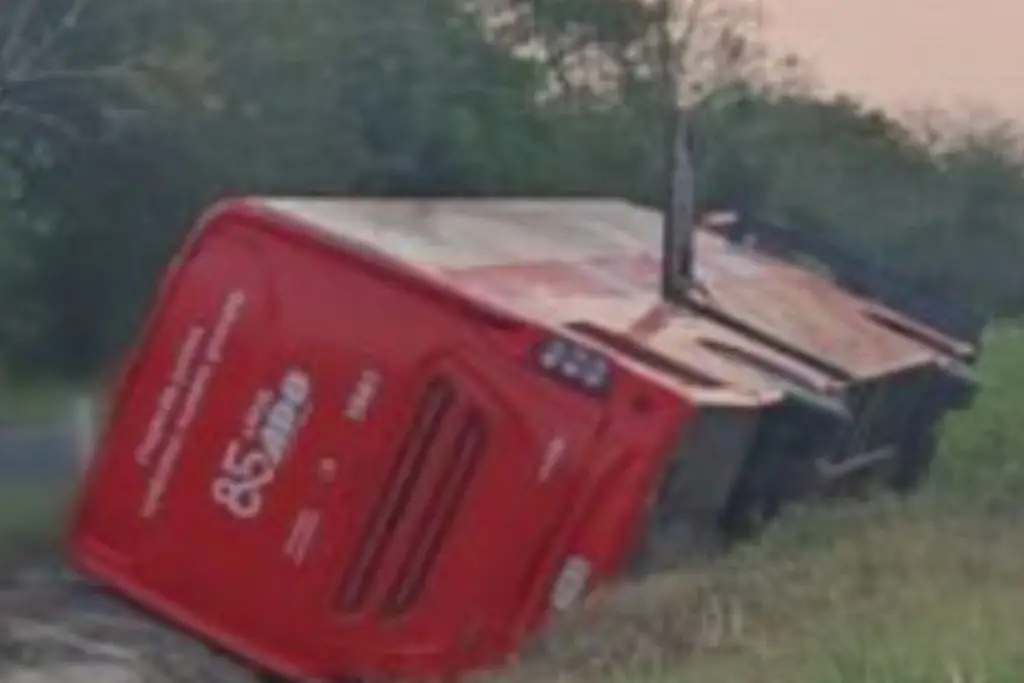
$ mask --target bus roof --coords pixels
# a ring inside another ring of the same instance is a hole
[[[260,207],[291,218],[331,236],[360,244],[442,277],[477,294],[562,323],[578,318],[624,331],[658,303],[662,219],[658,212],[616,199],[449,199],[261,198],[250,200]],[[812,386],[823,388],[837,375],[866,380],[933,362],[942,352],[878,321],[880,315],[899,319],[899,314],[848,292],[822,274],[734,245],[713,229],[696,230],[696,272],[707,303],[766,337],[802,352],[803,362],[703,317],[682,312],[663,315],[655,329],[646,330],[645,343],[670,357],[699,364],[728,383],[754,390],[761,373],[737,363],[738,353],[721,354],[723,348],[764,356],[767,363]]]

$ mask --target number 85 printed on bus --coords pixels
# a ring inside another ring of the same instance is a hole
[[[213,480],[212,493],[214,501],[225,508],[235,517],[241,519],[251,519],[258,515],[262,508],[262,489],[274,480],[275,474],[274,465],[270,457],[258,448],[245,452],[238,441],[233,441],[228,447],[221,465],[221,473]]]
[[[222,460],[219,474],[212,482],[211,492],[214,502],[221,506],[237,519],[252,519],[262,511],[264,488],[273,481],[294,437],[310,395],[310,380],[306,373],[292,369],[284,376],[275,400],[267,412],[258,432],[258,438],[246,450],[243,439],[236,439],[229,444]]]

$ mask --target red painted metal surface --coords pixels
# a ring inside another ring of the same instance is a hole
[[[501,664],[567,595],[575,600],[614,572],[630,551],[633,535],[674,439],[693,411],[681,396],[613,355],[599,358],[612,380],[601,395],[568,389],[537,363],[536,350],[561,337],[535,321],[488,312],[448,288],[364,249],[341,249],[323,234],[255,205],[229,204],[213,213],[170,270],[114,397],[110,418],[75,512],[69,549],[76,568],[211,644],[293,680],[340,680],[344,677],[441,679],[486,664]],[[566,589],[559,581],[574,558],[586,558],[587,574]]]

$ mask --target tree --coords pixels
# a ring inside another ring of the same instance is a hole
[[[0,148],[16,195],[8,195],[2,219],[6,257],[0,269],[6,306],[0,342],[11,364],[26,371],[44,366],[61,373],[91,372],[97,357],[111,349],[104,340],[109,328],[96,320],[97,304],[116,303],[115,291],[124,291],[123,272],[108,268],[111,252],[130,249],[140,231],[123,223],[127,201],[98,204],[98,188],[120,183],[122,195],[141,180],[147,190],[164,190],[155,183],[145,183],[146,172],[159,163],[153,155],[129,174],[111,173],[124,163],[117,159],[139,148],[137,138],[127,144],[125,129],[145,104],[143,96],[160,90],[152,86],[174,82],[172,69],[157,57],[175,44],[168,37],[148,45],[140,39],[141,29],[164,11],[160,1],[22,0],[0,9]],[[106,309],[116,314],[123,307],[115,305]],[[115,216],[103,212],[113,208]]]
[[[161,267],[199,211],[214,198],[235,194],[576,195],[616,196],[661,207],[666,167],[664,62],[677,65],[697,129],[698,204],[767,215],[804,230],[816,230],[895,265],[923,282],[952,284],[978,302],[1006,313],[1024,308],[1024,285],[1012,257],[1022,246],[1020,153],[1009,131],[973,120],[962,130],[936,124],[926,137],[919,128],[844,98],[822,100],[797,59],[774,60],[764,50],[748,0],[673,0],[676,19],[667,21],[663,4],[645,0],[427,0],[382,6],[380,0],[325,3],[314,0],[18,0],[0,9],[0,115],[0,168],[7,192],[0,197],[0,305],[4,306],[0,345],[18,367],[81,375],[95,375],[130,339]]]

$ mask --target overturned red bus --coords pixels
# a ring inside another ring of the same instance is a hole
[[[946,412],[969,402],[975,342],[767,254],[731,244],[713,225],[700,229],[697,242],[703,293],[685,307],[666,304],[657,291],[659,214],[621,202],[588,200],[398,200],[248,199],[224,203],[209,211],[171,266],[113,396],[108,421],[74,516],[69,552],[80,571],[184,630],[275,675],[297,680],[437,678],[500,663],[545,622],[621,571],[650,571],[687,555],[690,536],[708,528],[736,528],[794,498],[826,492],[867,471],[896,486],[920,477],[931,456],[935,428]]]
[[[72,551],[78,566],[160,616],[273,671],[301,680],[350,674],[439,675],[499,659],[555,605],[568,607],[586,586],[619,567],[671,443],[691,409],[677,393],[635,363],[601,351],[570,332],[472,300],[438,278],[258,203],[224,204],[206,218],[167,276],[142,340],[125,369],[75,522]]]

